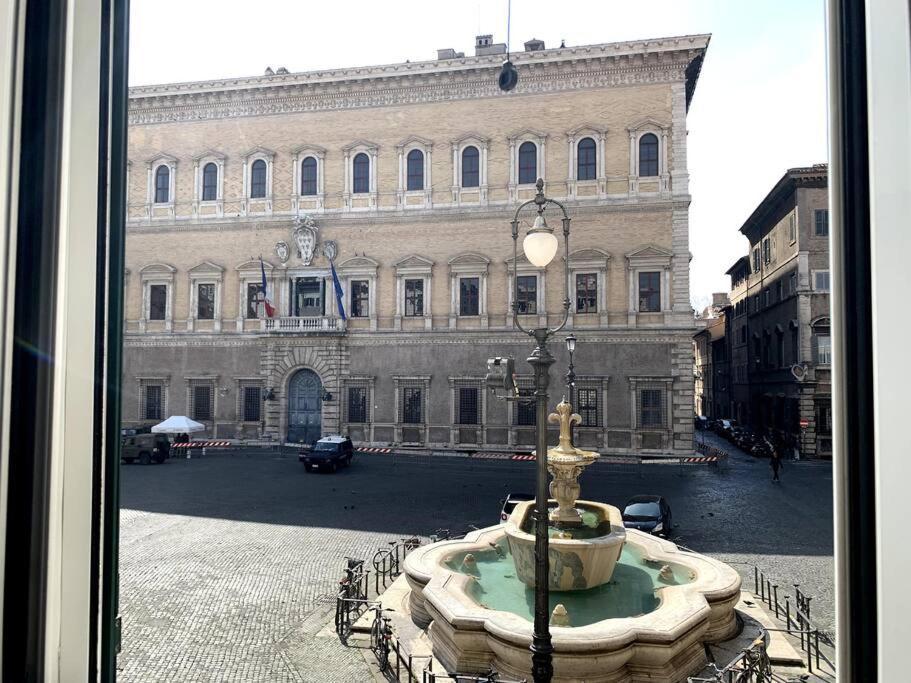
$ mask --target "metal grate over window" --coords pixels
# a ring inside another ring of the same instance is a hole
[[[534,400],[520,400],[515,402],[514,420],[514,424],[518,426],[534,426],[536,423],[536,405]],[[534,387],[526,382],[523,386],[521,382],[518,387],[518,393],[520,397],[527,398],[534,398]]]
[[[458,424],[469,425],[473,425],[480,424],[480,393],[479,388],[474,386],[470,387],[461,386],[457,388],[457,394],[458,398],[456,419]]]
[[[198,420],[212,420],[212,387],[207,385],[201,385],[199,386],[194,386],[192,391],[193,419]]]
[[[600,393],[597,389],[587,388],[579,388],[576,393],[576,412],[581,416],[582,420],[581,426],[586,427],[598,427],[602,426],[600,403]]]
[[[641,389],[639,392],[639,423],[640,427],[650,428],[663,428],[665,425],[664,414],[664,391],[660,389]]]
[[[367,423],[367,387],[359,386],[348,387],[347,396],[347,423]]]
[[[162,385],[145,385],[145,394],[144,419],[149,420],[162,420]]]
[[[408,424],[419,424],[423,423],[423,391],[421,387],[403,387],[401,390],[401,422]]]
[[[261,419],[261,409],[262,401],[261,388],[258,386],[245,386],[243,389],[243,421],[248,422],[259,422]]]

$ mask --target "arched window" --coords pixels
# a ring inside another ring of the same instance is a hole
[[[203,170],[202,189],[202,201],[213,201],[217,199],[217,188],[218,170],[216,164],[210,162],[205,165]]]
[[[534,184],[537,179],[537,146],[532,142],[526,141],[519,147],[518,158],[518,180],[519,184]]]
[[[412,149],[407,156],[407,184],[406,186],[408,191],[424,190],[424,156],[423,152],[417,149]]]
[[[461,176],[461,185],[463,188],[479,186],[479,152],[477,148],[473,146],[467,146],[462,153]]]
[[[258,159],[252,163],[251,172],[250,198],[262,198],[266,197],[267,181],[267,167],[265,161],[261,159]]]
[[[166,165],[161,165],[156,169],[155,176],[155,203],[168,203],[170,199],[170,168]]]
[[[365,153],[361,152],[354,157],[353,164],[353,193],[369,193],[370,164],[369,157]]]
[[[301,167],[301,195],[317,195],[317,159],[311,156],[307,156],[303,161]]]
[[[597,171],[596,168],[596,143],[592,138],[586,137],[579,141],[577,149],[577,180],[581,181],[586,180],[595,180]]]
[[[640,138],[639,143],[639,177],[657,176],[659,172],[659,158],[658,139],[656,135],[652,133],[647,133]]]

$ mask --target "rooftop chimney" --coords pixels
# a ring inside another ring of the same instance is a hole
[[[480,35],[476,36],[475,53],[476,56],[492,55],[497,54],[506,54],[506,43],[493,43],[493,37],[491,33],[486,35]]]
[[[539,51],[545,49],[545,45],[544,41],[533,38],[532,39],[524,43],[525,51]]]

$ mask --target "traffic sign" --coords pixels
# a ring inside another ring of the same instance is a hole
[[[801,430],[802,429],[807,429],[809,425],[809,420],[805,418],[801,418],[799,422]]]

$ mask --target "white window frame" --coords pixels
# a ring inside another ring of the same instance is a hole
[[[379,262],[365,256],[356,256],[342,262],[336,266],[337,273],[342,283],[345,296],[346,313],[350,322],[367,319],[370,331],[376,331],[378,326],[377,285]],[[368,280],[368,316],[355,318],[351,316],[350,305],[351,284],[352,280]],[[329,285],[325,291],[329,291]]]
[[[176,215],[176,184],[178,160],[172,155],[162,152],[146,160],[147,174],[147,195],[146,210],[150,220],[173,220]],[[161,166],[166,166],[169,170],[169,187],[168,202],[155,202],[156,176],[157,169]],[[168,209],[167,215],[156,215],[156,210],[164,208]]]
[[[284,313],[279,301],[277,294],[277,283],[283,281],[284,270],[275,267],[268,260],[264,260],[261,268],[259,260],[250,260],[242,263],[235,267],[238,280],[238,299],[237,314],[235,320],[237,332],[243,332],[245,328],[245,321],[250,319],[246,318],[247,292],[248,284],[262,284],[262,270],[265,269],[266,274],[267,286],[271,291],[272,303],[278,313],[277,317],[282,317]],[[259,320],[265,323],[261,316]]]
[[[461,205],[463,192],[471,194],[477,192],[479,196],[478,205],[488,205],[488,165],[489,139],[475,133],[467,133],[451,141],[450,145],[452,154],[453,179],[451,188],[453,204]],[[476,147],[479,152],[479,185],[475,187],[462,188],[462,155],[465,149],[470,146]]]
[[[154,263],[144,266],[140,271],[141,293],[142,298],[139,325],[141,333],[147,331],[149,324],[157,324],[163,322],[164,332],[173,332],[173,314],[174,280],[177,269],[165,263]],[[166,309],[164,321],[150,321],[150,289],[151,285],[166,285]]]
[[[432,312],[431,308],[432,292],[432,270],[434,262],[427,258],[417,255],[409,255],[394,264],[396,280],[396,311],[394,321],[394,327],[397,331],[402,329],[403,320],[416,320],[423,319],[425,331],[432,329]],[[405,316],[405,280],[423,280],[423,316]]]
[[[188,275],[190,290],[190,303],[187,318],[187,331],[192,333],[195,329],[198,310],[198,284],[213,284],[215,293],[213,327],[214,332],[221,332],[221,315],[222,287],[224,268],[209,261],[204,261],[189,270]]]
[[[268,215],[272,213],[273,207],[273,168],[275,152],[265,148],[257,146],[242,155],[243,164],[242,209],[244,214]],[[265,197],[254,198],[250,196],[252,189],[252,166],[258,159],[266,163],[266,188]],[[263,211],[252,212],[250,208],[252,203],[259,203],[264,202],[266,206]]]
[[[343,203],[346,211],[374,210],[378,208],[377,167],[379,144],[363,140],[357,140],[342,148],[344,159],[344,180]],[[353,159],[360,153],[366,153],[370,161],[368,193],[353,193]],[[368,201],[368,205],[364,207],[353,208],[353,199],[365,197]]]
[[[482,254],[470,252],[457,255],[449,260],[450,292],[450,308],[449,325],[452,330],[457,327],[459,319],[472,320],[478,320],[480,328],[485,329],[489,327],[489,319],[487,303],[488,279],[490,260]],[[460,311],[460,281],[464,278],[479,278],[479,311],[477,316],[461,316]]]
[[[526,321],[536,317],[535,327],[547,327],[546,300],[546,268],[541,268],[529,262],[524,253],[519,253],[515,269],[511,258],[505,262],[507,274],[506,303],[506,323],[508,328],[514,327],[514,316],[513,306],[515,281],[514,273],[520,276],[534,276],[536,280],[536,314],[521,314],[521,321]]]
[[[814,359],[817,366],[830,366],[832,357],[832,345],[831,332],[822,333],[814,331],[813,333],[815,345],[815,354]],[[828,340],[828,352],[824,360],[820,351],[821,347],[819,342],[822,337]]]
[[[538,178],[544,179],[545,185],[547,181],[545,163],[547,134],[528,129],[516,132],[508,137],[509,149],[509,178],[508,189],[510,202],[517,202],[519,190],[533,189]],[[536,147],[536,177],[534,182],[520,184],[518,179],[519,171],[519,150],[525,142],[532,142]]]
[[[567,132],[566,136],[568,147],[567,152],[568,162],[567,185],[567,196],[574,199],[578,198],[577,190],[578,186],[597,186],[598,190],[597,196],[602,199],[607,192],[605,149],[605,142],[608,130],[586,124]],[[592,138],[596,145],[596,178],[591,180],[578,180],[578,145],[584,138]]]
[[[630,161],[629,166],[629,195],[634,196],[641,194],[645,195],[666,194],[670,192],[670,176],[668,168],[668,139],[670,132],[670,126],[661,123],[653,119],[647,118],[640,121],[628,128]],[[658,157],[658,176],[652,176],[640,177],[639,162],[639,140],[648,133],[656,134],[659,142]],[[640,180],[649,180],[656,177],[658,181],[658,192],[640,193]]]
[[[831,290],[831,275],[829,269],[815,269],[811,271],[812,279],[812,290],[815,292],[828,294]],[[829,282],[829,287],[824,289],[818,287],[817,279],[818,275],[822,275],[824,273]]]
[[[295,213],[313,211],[322,212],[325,208],[325,161],[326,149],[312,144],[305,144],[292,149],[292,209]],[[301,194],[302,174],[302,162],[308,157],[315,157],[317,164],[317,195],[305,195]],[[302,203],[316,200],[315,208],[302,207]]]
[[[413,134],[396,145],[398,160],[398,185],[396,193],[396,202],[399,207],[407,210],[412,209],[430,208],[432,204],[432,179],[431,175],[433,142]],[[414,150],[419,150],[423,155],[423,187],[418,190],[407,190],[407,158],[409,153]],[[422,201],[416,204],[410,203],[406,200],[410,197],[421,197]]]
[[[596,320],[599,326],[608,326],[608,312],[607,308],[608,294],[608,272],[611,256],[608,252],[595,248],[587,248],[574,251],[570,256],[569,260],[571,304],[567,321],[567,326],[571,329],[579,322]],[[593,272],[597,275],[597,303],[598,309],[595,314],[587,313],[577,313],[576,308],[576,274],[588,274]],[[581,316],[577,322],[575,316]]]
[[[224,201],[223,196],[225,155],[213,150],[207,150],[206,152],[193,158],[194,166],[194,194],[193,213],[196,218],[209,218],[222,217],[224,213]],[[215,163],[217,170],[216,193],[216,200],[203,200],[203,174],[205,167],[210,163]],[[216,210],[214,214],[208,214],[200,215],[200,206],[214,206]]]

